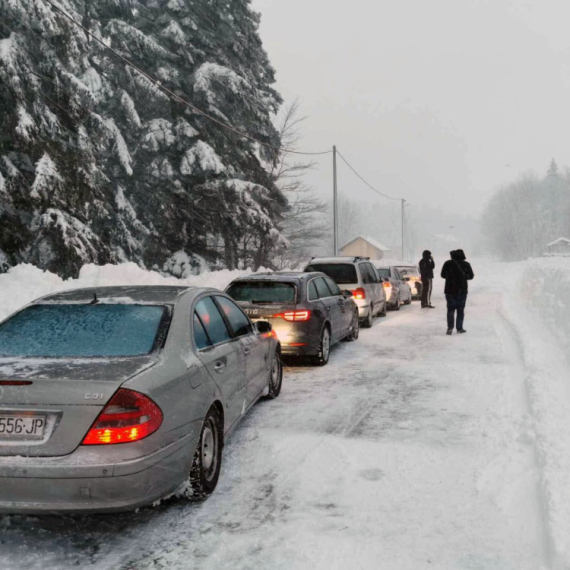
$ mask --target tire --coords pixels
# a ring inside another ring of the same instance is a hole
[[[362,320],[361,325],[362,328],[371,328],[373,324],[373,313],[374,307],[371,303],[369,312],[367,316],[367,317]]]
[[[315,361],[318,366],[324,366],[328,363],[330,355],[330,331],[328,326],[324,326],[322,331],[321,336],[318,355],[315,357]]]
[[[401,304],[401,300],[399,294],[398,297],[396,301],[396,303],[393,308],[393,310],[398,311],[400,310]]]
[[[347,341],[355,341],[359,338],[360,322],[358,313],[358,309],[354,313],[353,320],[352,331],[346,338]]]
[[[189,488],[186,494],[187,498],[194,501],[200,501],[206,499],[213,492],[217,485],[221,469],[223,441],[223,426],[221,414],[213,405],[208,412],[203,424],[198,445],[195,452],[189,478]]]
[[[279,353],[276,351],[274,355],[272,365],[269,373],[268,386],[268,393],[265,399],[274,399],[279,396],[281,389],[282,385],[283,373],[283,369],[281,359]]]
[[[403,303],[406,305],[410,305],[412,302],[413,297],[412,296],[412,295],[410,291],[410,295],[408,300]]]
[[[379,313],[379,317],[386,317],[387,315],[387,302],[385,302],[383,312]]]

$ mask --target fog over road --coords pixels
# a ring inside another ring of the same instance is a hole
[[[374,322],[372,330],[362,330],[358,342],[337,345],[326,368],[287,366],[280,398],[257,404],[226,445],[222,473],[217,491],[207,502],[192,505],[176,502],[129,514],[83,518],[0,517],[0,565],[4,570],[21,568],[49,570],[75,567],[105,569],[313,569],[347,568],[417,570],[421,568],[500,569],[534,570],[548,566],[549,539],[546,531],[522,356],[514,335],[498,309],[507,290],[493,285],[490,268],[475,264],[465,323],[468,334],[446,337],[445,308],[440,278],[435,281],[434,310],[421,310],[417,302]]]

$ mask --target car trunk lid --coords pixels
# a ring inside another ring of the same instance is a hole
[[[6,358],[0,359],[0,455],[51,456],[66,455],[75,450],[100,412],[122,383],[157,363],[156,355],[129,358],[87,359],[26,359]],[[34,420],[43,421],[42,430],[33,432]],[[24,431],[14,434],[16,421]]]

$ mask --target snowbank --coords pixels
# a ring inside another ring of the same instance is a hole
[[[517,284],[516,292],[507,298],[503,313],[516,332],[527,374],[525,379],[533,418],[536,451],[541,470],[543,506],[548,526],[551,567],[555,569],[570,569],[570,487],[568,483],[570,472],[570,379],[568,353],[570,346],[570,259],[559,258],[553,259],[542,258],[516,264],[505,270],[507,277]]]
[[[58,291],[82,287],[130,285],[173,285],[206,286],[223,290],[234,278],[252,272],[248,270],[223,270],[208,272],[182,279],[171,277],[165,277],[157,272],[143,269],[131,262],[119,265],[109,265],[99,266],[92,264],[84,265],[77,279],[63,280],[57,275],[28,264],[22,264],[12,268],[6,273],[0,274],[0,321],[22,306],[39,297]]]

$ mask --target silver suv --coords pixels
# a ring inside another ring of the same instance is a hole
[[[329,276],[342,289],[347,289],[351,291],[359,310],[359,316],[363,327],[368,328],[372,326],[372,320],[374,316],[386,316],[387,302],[382,280],[373,265],[368,258],[360,257],[330,257],[328,258],[313,258],[304,271],[308,272],[319,271]]]

